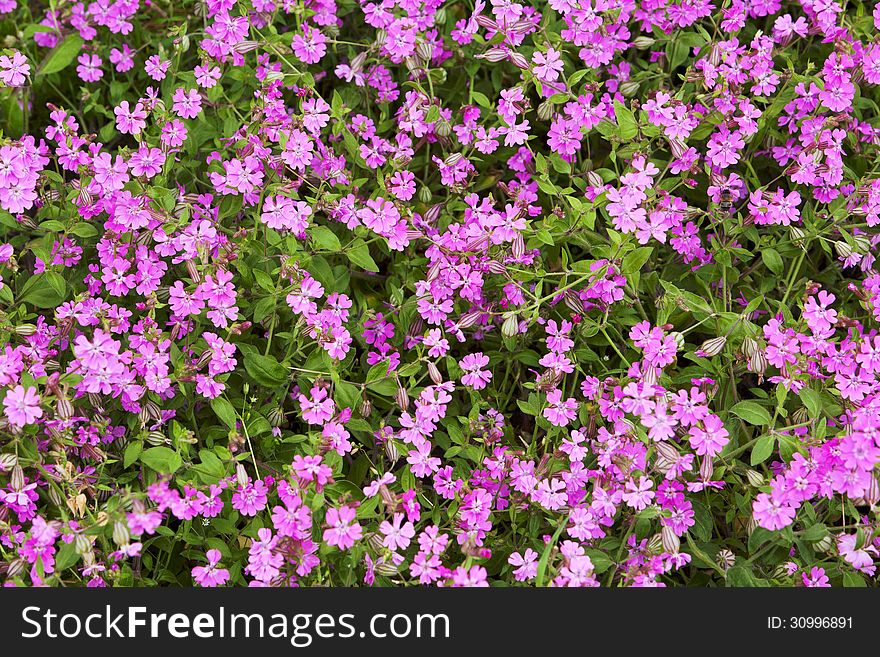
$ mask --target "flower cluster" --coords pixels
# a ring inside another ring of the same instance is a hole
[[[880,281],[874,252],[880,241],[880,10],[828,1],[742,3],[560,0],[525,2],[203,0],[192,7],[120,0],[58,3],[42,11],[15,1],[0,4],[8,29],[0,66],[0,576],[6,586],[555,586],[858,586],[874,581],[880,550]]]

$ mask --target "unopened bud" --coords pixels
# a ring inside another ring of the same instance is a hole
[[[236,481],[239,487],[245,487],[248,483],[250,479],[243,464],[237,462],[236,467]]]
[[[409,397],[406,389],[401,385],[399,379],[397,382],[398,386],[397,391],[395,395],[395,400],[398,406],[402,411],[406,411],[409,405]]]
[[[586,178],[591,187],[600,187],[604,185],[604,182],[600,174],[592,170],[586,173]]]
[[[267,419],[271,427],[280,427],[284,422],[284,411],[280,406],[276,406],[270,410],[268,414]]]
[[[400,456],[399,451],[394,441],[389,439],[385,445],[385,449],[386,455],[392,464],[396,463]]]
[[[620,90],[623,96],[629,98],[635,96],[639,89],[640,85],[638,81],[633,80],[629,80],[624,82],[620,85]]]
[[[506,338],[512,338],[518,334],[518,327],[519,323],[516,313],[507,313],[501,328],[502,335]]]
[[[649,553],[655,554],[659,554],[663,549],[663,544],[662,537],[660,533],[656,533],[649,538],[647,543],[646,548]]]
[[[764,476],[758,472],[752,469],[748,469],[746,472],[746,477],[750,485],[754,487],[759,487],[764,486],[766,482]]]
[[[431,189],[424,185],[420,187],[418,194],[419,200],[424,203],[430,203],[432,196]]]
[[[813,545],[817,552],[830,552],[835,546],[834,540],[829,533]]]
[[[124,546],[129,544],[130,540],[130,533],[126,524],[118,520],[114,525],[112,534],[114,542],[119,546]]]
[[[38,329],[32,324],[22,324],[15,327],[14,332],[18,335],[24,337],[28,337],[34,335]]]
[[[426,63],[430,62],[433,56],[433,52],[434,48],[433,44],[423,41],[422,41],[417,44],[416,49],[418,56]]]
[[[163,433],[159,431],[149,431],[146,437],[146,440],[150,445],[159,446],[167,444],[169,441]]]
[[[631,43],[632,47],[636,48],[641,50],[649,48],[655,43],[654,39],[650,37],[642,35],[635,38]]]
[[[57,398],[56,405],[56,417],[61,420],[68,420],[73,416],[74,412],[73,404],[65,397]]]
[[[713,458],[708,456],[704,456],[701,462],[699,470],[700,471],[700,475],[703,481],[710,481],[714,471],[714,467]]]
[[[662,544],[665,551],[672,554],[678,553],[680,548],[680,539],[672,529],[670,526],[663,526],[661,532]]]
[[[91,539],[87,535],[83,533],[76,534],[75,543],[75,549],[77,553],[81,555],[92,550],[92,543]]]
[[[15,492],[20,492],[25,486],[25,480],[22,467],[17,463],[12,469],[10,477],[10,488]]]
[[[723,349],[727,341],[727,336],[719,336],[705,341],[696,352],[696,355],[702,357],[711,357],[719,354]]]
[[[429,376],[435,385],[440,385],[443,381],[442,375],[437,367],[434,362],[428,360],[427,367]]]
[[[360,415],[364,418],[369,417],[372,412],[372,404],[369,398],[363,398],[359,410]]]
[[[510,60],[514,65],[523,70],[529,69],[529,63],[525,56],[520,53],[516,52],[510,52],[509,57]]]
[[[548,101],[544,101],[538,106],[537,113],[538,118],[543,121],[549,121],[555,113],[554,104]]]
[[[435,123],[434,130],[435,134],[441,137],[448,137],[451,133],[451,124],[445,119],[441,118]]]
[[[747,358],[751,358],[759,349],[759,345],[755,338],[747,337],[743,340],[741,348],[742,352]]]
[[[475,55],[479,59],[484,59],[489,62],[496,63],[505,60],[507,57],[507,53],[504,49],[498,48],[491,48],[484,53]]]

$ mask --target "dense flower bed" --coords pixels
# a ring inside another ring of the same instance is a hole
[[[834,0],[552,0],[545,2],[405,0],[114,1],[33,3],[2,0],[0,191],[0,579],[12,586],[300,585],[573,586],[863,586],[875,580],[880,429],[880,279],[873,256],[880,237],[880,8]]]

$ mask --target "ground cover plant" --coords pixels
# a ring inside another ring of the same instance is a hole
[[[880,282],[874,255],[880,236],[880,7],[845,0],[556,0],[518,3],[510,0],[263,0],[39,2],[0,0],[0,401],[0,579],[8,586],[862,586],[875,583],[880,493]]]

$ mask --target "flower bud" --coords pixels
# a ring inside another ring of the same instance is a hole
[[[7,570],[7,575],[10,579],[18,576],[27,571],[27,562],[21,558],[17,558],[9,563]]]
[[[75,538],[75,549],[78,554],[82,555],[86,553],[91,551],[92,547],[92,543],[91,539],[87,535],[83,533],[78,533]]]
[[[880,501],[880,485],[879,485],[876,477],[872,476],[868,487],[864,495],[865,501],[872,507],[876,506],[878,501]]]
[[[280,427],[284,422],[284,418],[285,418],[283,409],[278,405],[270,410],[267,416],[267,419],[271,427]]]
[[[443,137],[448,137],[451,133],[451,125],[446,119],[440,118],[436,123],[434,127],[434,131],[438,136]]]
[[[65,501],[62,497],[58,489],[53,486],[48,486],[47,493],[49,498],[53,505],[57,507],[62,507],[65,505]]]
[[[655,43],[654,39],[650,37],[642,35],[635,38],[631,43],[634,48],[642,50],[649,48]]]
[[[678,553],[680,548],[680,539],[672,529],[670,526],[663,526],[661,532],[662,544],[665,551],[672,554]]]
[[[17,463],[17,456],[13,453],[5,453],[0,455],[0,472],[8,470],[14,467]]]
[[[126,524],[120,521],[118,521],[114,524],[112,537],[115,543],[119,546],[124,546],[129,544],[130,540],[130,535],[129,530]]]
[[[746,337],[743,341],[741,347],[742,352],[747,358],[751,358],[759,349],[759,344],[755,339],[750,337]]]
[[[397,391],[395,395],[395,400],[398,406],[402,411],[406,411],[409,405],[409,397],[406,389],[401,385],[399,379],[397,382],[398,386]]]
[[[525,245],[524,240],[521,233],[516,233],[513,239],[511,247],[511,253],[514,259],[519,260],[523,257],[525,250]]]
[[[746,472],[746,477],[750,485],[757,488],[763,486],[766,482],[764,476],[758,472],[752,469],[748,469]]]
[[[32,324],[22,324],[15,327],[14,332],[18,335],[24,337],[28,337],[34,335],[37,331],[36,327]]]
[[[814,544],[815,550],[819,552],[829,552],[833,550],[835,546],[834,540],[830,534],[828,534]]]
[[[437,367],[434,362],[428,360],[427,367],[429,376],[435,385],[440,385],[443,381],[442,375]]]
[[[65,397],[59,397],[56,401],[56,417],[61,420],[67,420],[71,418],[75,411],[72,403]]]
[[[701,478],[705,481],[710,481],[714,472],[714,467],[713,458],[708,456],[704,456],[701,462],[699,470]]]
[[[852,254],[853,248],[846,242],[841,240],[835,242],[835,249],[841,258],[848,258]]]
[[[646,548],[649,553],[655,554],[659,554],[663,549],[663,544],[662,537],[660,533],[656,533],[649,538]]]
[[[553,103],[548,101],[544,101],[538,106],[537,113],[538,118],[543,121],[547,121],[551,119],[555,112]]]
[[[516,52],[510,52],[509,57],[510,60],[514,65],[523,70],[529,69],[529,63],[525,56],[520,53]]]
[[[12,469],[10,477],[10,488],[15,492],[20,492],[25,486],[25,480],[22,467],[17,463]]]
[[[514,338],[518,333],[518,319],[516,313],[506,313],[501,329],[502,336],[506,338]]]
[[[385,550],[383,543],[383,536],[376,532],[372,532],[367,535],[367,542],[370,547],[375,551],[380,553]]]
[[[385,449],[386,455],[393,465],[400,457],[399,451],[394,441],[389,439],[385,445]]]
[[[489,260],[486,264],[487,269],[490,273],[498,275],[503,275],[507,273],[507,269],[504,264],[496,260]]]
[[[727,336],[720,336],[705,341],[696,352],[696,355],[702,357],[710,357],[720,354],[726,344],[727,340]]]
[[[638,81],[633,80],[629,80],[624,82],[620,85],[620,90],[623,96],[629,98],[635,96],[639,89],[640,85]]]
[[[586,174],[586,178],[591,187],[600,187],[604,185],[604,182],[600,174],[595,171],[591,170]]]
[[[430,62],[433,56],[434,47],[433,44],[423,41],[422,41],[417,44],[416,48],[416,52],[420,58],[422,60],[427,63]]]
[[[170,442],[162,432],[158,431],[149,431],[146,437],[146,441],[150,444],[155,446],[159,446],[167,444]]]
[[[683,350],[685,343],[685,339],[682,333],[677,331],[674,331],[669,334],[675,341],[677,350]]]
[[[418,195],[419,200],[423,203],[430,203],[432,196],[431,189],[424,185],[419,188]]]
[[[732,551],[727,549],[723,549],[718,552],[716,559],[718,564],[722,569],[726,571],[735,564],[735,556]]]
[[[372,411],[372,404],[369,398],[364,397],[362,401],[359,410],[361,417],[366,418],[370,416]]]
[[[749,371],[756,373],[759,377],[759,380],[763,378],[763,375],[769,364],[765,354],[763,350],[759,350],[749,359],[748,366]]]
[[[243,464],[238,462],[236,465],[236,481],[239,487],[243,487],[247,485],[250,479]]]
[[[387,562],[384,558],[376,563],[373,570],[378,574],[386,576],[390,576],[398,573],[400,569],[398,565],[396,565],[392,562]]]
[[[475,55],[476,59],[484,59],[489,62],[496,63],[505,60],[507,57],[507,52],[501,48],[491,48],[485,52],[485,53]]]

